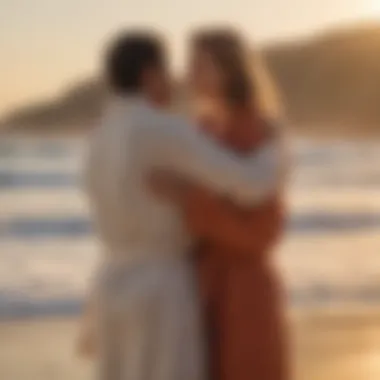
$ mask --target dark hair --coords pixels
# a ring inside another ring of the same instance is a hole
[[[159,67],[165,65],[165,53],[163,43],[156,33],[144,31],[137,31],[133,32],[125,32],[119,35],[111,44],[106,52],[105,61],[105,78],[107,84],[113,92],[120,94],[125,94],[139,92],[142,84],[142,78],[144,71],[148,68]]]
[[[220,67],[225,76],[224,91],[226,97],[231,104],[238,105],[246,105],[251,103],[255,96],[255,85],[249,65],[247,52],[245,44],[240,34],[233,29],[227,28],[208,28],[200,30],[193,34],[192,44],[195,49],[201,49],[208,52],[212,57],[216,65]]]

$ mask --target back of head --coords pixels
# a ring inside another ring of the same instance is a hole
[[[124,32],[120,34],[111,42],[106,51],[104,62],[104,73],[106,84],[110,91],[117,95],[131,95],[140,93],[142,89],[144,72],[150,68],[163,66],[165,63],[165,55],[163,42],[156,32],[138,30]]]

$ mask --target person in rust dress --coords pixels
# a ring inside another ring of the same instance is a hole
[[[199,277],[200,290],[203,298],[209,348],[210,380],[289,380],[288,345],[284,301],[283,286],[272,262],[272,253],[284,231],[285,212],[282,188],[265,202],[252,209],[240,209],[226,200],[216,196],[204,189],[192,187],[182,195],[181,200],[189,229],[199,242],[195,258],[195,263]],[[266,119],[265,104],[260,102],[259,85],[255,86],[246,58],[245,47],[240,35],[230,30],[215,29],[196,32],[192,41],[190,71],[192,85],[196,96],[205,98],[199,117],[204,132],[244,155],[260,146],[267,139],[281,133]]]

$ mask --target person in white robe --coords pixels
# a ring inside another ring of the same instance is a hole
[[[205,136],[184,117],[176,116],[158,107],[158,91],[147,91],[148,86],[138,87],[139,91],[131,91],[129,82],[125,80],[131,73],[138,62],[142,66],[150,54],[136,54],[144,48],[157,46],[145,35],[127,35],[121,39],[113,50],[110,86],[119,84],[101,125],[95,132],[91,141],[86,169],[87,190],[95,225],[102,247],[102,260],[97,271],[91,298],[97,346],[97,376],[99,380],[204,380],[206,365],[201,316],[194,276],[189,254],[191,240],[182,221],[180,208],[176,203],[158,199],[147,184],[150,174],[160,170],[173,173],[186,181],[204,186],[240,204],[250,206],[266,198],[276,189],[281,175],[281,156],[274,140],[250,156],[241,159]],[[157,77],[151,88],[157,90]],[[147,78],[152,81],[151,70]],[[118,65],[117,57],[123,64]]]

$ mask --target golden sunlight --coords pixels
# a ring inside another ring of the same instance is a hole
[[[380,0],[372,0],[371,3],[371,11],[374,13],[372,14],[380,18]]]

